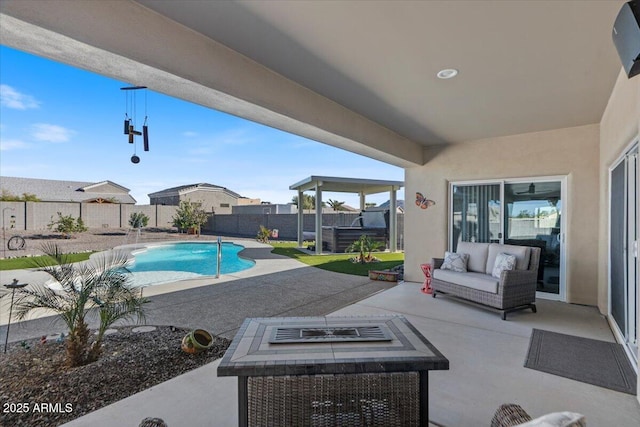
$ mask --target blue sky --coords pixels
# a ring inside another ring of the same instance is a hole
[[[141,160],[136,166],[129,161],[135,150],[123,133],[123,124],[126,108],[126,96],[120,88],[131,84],[122,82],[9,48],[0,45],[0,174],[6,176],[98,182],[104,180],[111,180],[130,189],[138,204],[148,204],[148,193],[179,185],[205,182],[226,187],[244,196],[274,203],[288,203],[296,193],[288,189],[290,185],[312,175],[397,180],[404,180],[403,169],[223,113],[150,91],[137,91],[136,130],[141,128],[144,115],[144,97],[146,92],[150,147],[150,152],[143,152],[141,136],[137,138],[136,151]],[[346,193],[323,193],[323,199],[337,199],[357,208],[358,196]],[[382,203],[388,199],[388,193],[367,196],[367,202]],[[405,198],[402,190],[397,198]]]

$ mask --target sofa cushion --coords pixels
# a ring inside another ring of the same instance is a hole
[[[445,257],[442,264],[440,268],[444,270],[450,270],[458,272],[467,272],[467,264],[469,255],[465,253],[451,253],[453,252],[445,252]]]
[[[492,272],[492,277],[500,278],[502,271],[509,270],[514,270],[516,262],[516,256],[504,253],[499,253],[496,257],[495,263]]]
[[[452,283],[482,291],[497,294],[499,280],[489,275],[482,273],[468,272],[464,273],[456,272],[449,270],[435,269],[433,273],[433,278],[439,280]]]
[[[571,427],[586,426],[586,421],[584,416],[580,414],[571,412],[557,412],[549,414],[543,416],[521,424],[516,425],[520,427]]]
[[[491,243],[488,248],[488,255],[486,260],[485,273],[488,274],[492,274],[493,269],[497,255],[501,253],[505,253],[513,255],[516,257],[516,263],[515,270],[528,270],[531,252],[531,248],[525,246],[507,245]]]
[[[464,253],[469,254],[469,259],[467,263],[467,270],[472,272],[485,273],[486,267],[489,243],[458,242],[456,253]]]

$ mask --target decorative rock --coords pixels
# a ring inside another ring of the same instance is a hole
[[[156,330],[156,327],[154,326],[140,326],[142,327],[137,327],[133,329],[132,328],[132,332],[138,333],[142,333],[149,332]]]
[[[115,329],[108,329],[104,331],[104,336],[111,335],[119,332]],[[96,336],[98,333],[98,331],[96,331],[95,334]]]

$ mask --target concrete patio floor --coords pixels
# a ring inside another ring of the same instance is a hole
[[[534,314],[527,310],[510,314],[507,321],[501,321],[499,314],[444,297],[433,298],[420,292],[420,283],[403,283],[378,293],[382,282],[370,282],[367,278],[333,273],[305,266],[297,261],[269,254],[269,248],[259,245],[251,245],[247,254],[257,259],[256,268],[225,277],[211,286],[211,279],[202,279],[148,289],[155,306],[146,323],[208,328],[219,334],[232,337],[244,317],[314,315],[341,315],[402,314],[450,360],[450,371],[432,371],[429,380],[430,420],[446,427],[488,426],[495,410],[503,402],[519,403],[534,417],[550,412],[566,410],[586,414],[588,426],[607,426],[636,427],[640,418],[640,406],[636,397],[530,369],[523,367],[532,330],[536,328],[610,341],[615,341],[606,321],[595,308],[544,300],[538,300],[538,313]],[[144,417],[161,417],[172,427],[187,425],[221,427],[237,425],[237,390],[235,378],[216,376],[217,361],[67,423],[67,427],[137,426]],[[11,341],[34,336],[52,326],[47,318],[23,322],[11,328]],[[4,336],[4,329],[0,325],[0,336]]]
[[[605,320],[595,308],[542,300],[538,300],[538,314],[525,311],[511,314],[506,322],[497,314],[447,298],[434,299],[421,293],[417,283],[404,283],[332,313],[338,315],[404,314],[450,361],[450,370],[430,373],[430,417],[435,423],[449,427],[467,427],[488,426],[495,410],[503,402],[519,403],[534,417],[550,412],[566,410],[586,414],[588,426],[636,427],[640,418],[640,406],[634,396],[540,372],[523,367],[532,329],[536,328],[612,341],[613,337]],[[236,378],[216,377],[217,361],[191,372],[68,423],[65,427],[104,427],[116,425],[135,427],[144,417],[161,417],[171,426],[191,425],[206,426],[237,426]]]

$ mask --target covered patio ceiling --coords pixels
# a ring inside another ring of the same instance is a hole
[[[316,254],[322,254],[322,192],[340,192],[355,193],[360,195],[360,211],[365,210],[365,196],[389,191],[389,249],[394,253],[397,249],[397,191],[405,185],[402,181],[379,180],[321,176],[311,176],[289,186],[290,189],[298,191],[298,200],[300,204],[305,191],[315,190],[315,238],[316,242],[315,247]],[[303,209],[298,208],[298,246],[303,247]]]
[[[422,165],[429,160],[425,148],[502,136],[599,123],[621,65],[611,42],[612,24],[625,0],[563,1],[431,1],[287,2],[225,1],[105,0],[98,2],[66,0],[4,1],[0,5],[0,43],[10,46],[235,115],[402,167]],[[449,80],[439,80],[435,73],[444,68],[458,68],[459,76]]]

